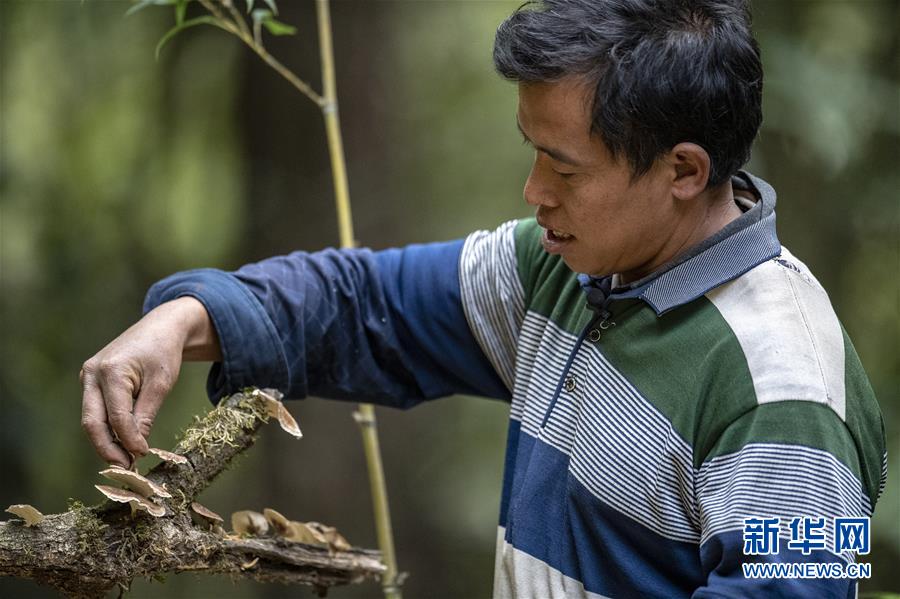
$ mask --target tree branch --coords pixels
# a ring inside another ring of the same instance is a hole
[[[263,45],[259,43],[247,28],[243,20],[238,21],[243,25],[243,29],[234,23],[221,12],[211,0],[199,0],[202,6],[208,10],[216,19],[223,23],[225,29],[237,37],[243,42],[274,70],[321,109],[325,108],[325,99],[319,94],[307,83],[292,72],[267,51]]]
[[[93,507],[76,506],[64,513],[47,516],[31,528],[16,520],[0,523],[0,575],[28,578],[53,587],[73,598],[98,598],[117,585],[125,589],[136,577],[157,578],[167,573],[188,571],[241,576],[263,581],[310,585],[323,592],[329,587],[378,577],[385,571],[378,552],[354,548],[348,551],[335,551],[326,547],[290,542],[278,537],[240,537],[207,531],[193,523],[189,510],[190,503],[235,457],[255,443],[257,430],[269,417],[263,399],[250,393],[233,395],[185,431],[174,451],[187,457],[189,464],[179,465],[162,462],[145,476],[159,484],[164,484],[173,497],[162,501],[167,515],[156,519],[145,512],[131,513],[130,506],[108,501]]]

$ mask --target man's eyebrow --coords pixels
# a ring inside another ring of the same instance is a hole
[[[562,163],[578,168],[584,168],[583,164],[559,150],[542,146],[535,145],[522,128],[518,118],[516,118],[516,124],[518,129],[526,141],[530,144],[537,150],[543,152],[555,160]]]

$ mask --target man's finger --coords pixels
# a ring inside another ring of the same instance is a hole
[[[169,389],[168,384],[159,381],[147,382],[145,381],[134,404],[134,419],[137,425],[139,431],[144,438],[148,438],[154,421],[157,414]]]
[[[144,437],[140,434],[132,412],[133,406],[132,390],[133,386],[130,380],[114,372],[107,372],[98,377],[104,403],[105,403],[107,419],[112,430],[118,438],[122,446],[129,452],[138,456],[142,456],[146,454],[149,448]]]
[[[99,388],[91,376],[83,376],[82,426],[99,456],[108,463],[120,465],[127,468],[131,466],[131,457],[117,444],[113,438],[107,422],[105,405]]]

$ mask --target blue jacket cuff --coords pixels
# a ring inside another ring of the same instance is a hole
[[[175,274],[156,283],[150,288],[145,299],[143,310],[145,314],[162,303],[187,296],[196,298],[204,305],[218,334],[223,360],[212,365],[207,382],[207,392],[214,405],[224,396],[249,386],[269,387],[285,390],[290,388],[290,379],[284,349],[271,320],[255,296],[231,274],[216,269],[198,269]]]

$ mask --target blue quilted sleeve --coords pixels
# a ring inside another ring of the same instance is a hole
[[[372,252],[366,249],[298,252],[247,265],[232,273],[207,268],[177,273],[151,286],[144,304],[145,313],[163,302],[184,296],[195,297],[205,305],[219,336],[223,358],[212,366],[206,387],[214,403],[223,396],[247,386],[273,387],[282,390],[288,398],[301,398],[311,395],[407,408],[425,400],[458,393],[508,399],[510,394],[474,338],[461,306],[459,263],[463,240]]]

